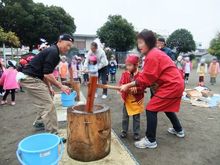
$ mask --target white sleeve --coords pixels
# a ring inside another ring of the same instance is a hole
[[[100,60],[98,65],[98,69],[102,69],[104,67],[108,65],[108,61],[105,53],[102,49],[102,51],[100,51]]]

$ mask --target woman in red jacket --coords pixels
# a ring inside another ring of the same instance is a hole
[[[139,85],[143,85],[154,88],[154,95],[148,103],[146,109],[147,123],[147,127],[146,136],[139,141],[134,144],[138,148],[157,148],[156,138],[157,118],[157,112],[164,112],[171,122],[174,128],[169,128],[168,132],[175,135],[179,137],[185,137],[184,131],[175,113],[179,111],[182,94],[184,90],[184,81],[179,71],[173,62],[166,54],[155,47],[156,43],[156,38],[153,32],[148,30],[144,30],[138,34],[137,39],[138,47],[141,53],[145,55],[144,67],[142,71],[139,75],[136,80],[132,82],[121,86],[121,91],[126,91],[130,88]]]

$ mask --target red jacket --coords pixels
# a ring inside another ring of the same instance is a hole
[[[125,71],[124,73],[123,71],[121,78],[119,82],[119,85],[121,85],[129,83],[136,80],[140,73],[141,72],[137,72],[132,79],[131,74],[131,73],[127,71]],[[137,86],[137,94],[133,94],[133,95],[136,99],[137,103],[138,102],[142,99],[144,98],[144,91],[146,88],[145,84],[139,84],[141,85]],[[128,94],[127,92],[122,92],[121,95],[123,100],[125,101]]]
[[[177,112],[179,111],[182,94],[184,90],[184,82],[182,77],[179,71],[172,60],[163,52],[156,48],[154,48],[146,55],[143,69],[141,73],[139,75],[136,80],[137,84],[143,84],[149,87],[155,83],[158,85],[157,90],[156,88],[155,94],[148,103],[146,109],[150,111],[156,111],[173,112]]]

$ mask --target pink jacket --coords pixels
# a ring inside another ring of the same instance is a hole
[[[16,77],[17,73],[18,73],[16,69],[13,68],[9,68],[4,71],[2,76],[0,80],[0,85],[2,85],[4,90],[14,89],[18,89],[19,87],[19,85],[16,79]]]

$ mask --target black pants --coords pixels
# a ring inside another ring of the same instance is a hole
[[[4,92],[3,87],[4,86],[0,86],[0,93],[3,93]]]
[[[123,111],[122,126],[122,130],[123,132],[127,132],[129,127],[129,117],[125,106],[124,104]],[[133,115],[133,133],[135,134],[139,134],[140,132],[140,114],[135,114],[137,115]]]
[[[107,77],[108,71],[108,67],[107,66],[103,68],[98,71],[99,79],[101,79],[102,83],[103,84],[107,84]],[[107,89],[103,89],[103,95],[107,95]]]
[[[202,82],[204,82],[204,76],[199,76],[199,80],[200,84]]]
[[[189,73],[185,73],[185,75],[184,79],[188,81],[189,77]]]
[[[84,83],[87,82],[89,82],[89,76],[86,72],[84,75],[83,73],[83,77]]]
[[[210,82],[212,85],[216,83],[216,77],[211,77],[210,80]]]
[[[11,94],[11,100],[14,101],[15,101],[15,89],[10,89],[12,90],[6,90],[4,96],[3,97],[3,101],[6,101],[7,97],[9,94],[10,92]]]
[[[63,82],[67,80],[67,78],[61,78],[61,82]]]
[[[111,82],[115,82],[116,80],[116,74],[114,73],[115,74],[110,74],[111,80]]]
[[[156,141],[156,137],[157,121],[157,113],[159,112],[154,112],[146,110],[147,121],[147,125],[146,136],[150,142],[154,142]],[[171,112],[165,112],[166,116],[168,117],[172,124],[174,129],[178,132],[182,131],[182,127],[175,113]]]

